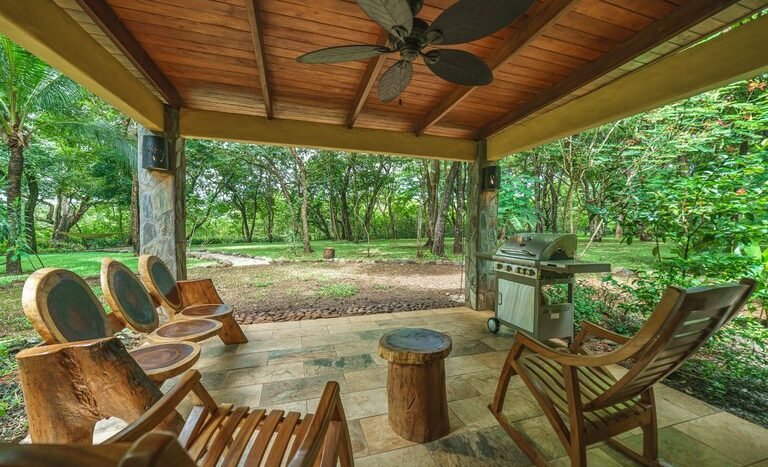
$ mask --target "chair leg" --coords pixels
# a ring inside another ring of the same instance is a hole
[[[571,463],[572,467],[587,467],[586,447],[581,441],[577,440],[571,446],[569,456]]]
[[[223,324],[219,336],[223,343],[227,345],[238,344],[243,344],[248,342],[248,339],[232,315],[229,315],[218,320]]]
[[[338,454],[341,467],[353,467],[354,463],[353,456],[354,456],[348,424],[346,418],[340,398],[336,402],[333,419],[339,423],[341,432],[340,434],[339,443],[340,444]]]
[[[658,462],[658,433],[655,415],[652,422],[645,426],[641,427],[643,434],[643,457],[653,463]]]

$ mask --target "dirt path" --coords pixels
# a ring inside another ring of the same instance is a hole
[[[198,269],[190,271],[194,277],[211,277],[225,301],[234,306],[236,319],[242,323],[296,320],[450,307],[463,305],[462,267],[456,265],[434,264],[311,262],[313,263],[273,263],[268,265]]]
[[[189,252],[188,256],[200,259],[208,260],[212,260],[224,266],[239,267],[255,266],[266,265],[271,263],[270,259],[263,258],[247,257],[207,252]]]

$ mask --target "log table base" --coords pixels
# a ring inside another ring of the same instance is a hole
[[[400,436],[410,441],[424,443],[438,439],[449,433],[450,429],[446,391],[444,358],[450,353],[452,344],[450,337],[441,333],[425,329],[398,329],[382,336],[379,345],[379,355],[389,361],[387,388],[390,427]]]

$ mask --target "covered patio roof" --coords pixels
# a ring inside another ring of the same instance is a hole
[[[402,96],[402,103],[382,104],[372,91],[383,69],[395,59],[387,57],[335,65],[307,65],[296,62],[297,56],[326,46],[387,41],[381,30],[352,0],[31,0],[0,3],[0,31],[77,81],[149,129],[163,129],[163,104],[181,108],[181,136],[271,144],[304,146],[471,161],[476,160],[477,141],[486,140],[490,160],[685,97],[768,69],[768,57],[759,45],[768,42],[768,18],[763,17],[694,47],[688,47],[767,6],[767,0],[538,0],[526,14],[495,35],[460,47],[481,56],[494,72],[495,81],[487,87],[465,88],[440,80],[417,61],[412,84]],[[430,22],[456,0],[427,0],[420,16]]]

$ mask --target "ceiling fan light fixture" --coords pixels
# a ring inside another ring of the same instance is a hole
[[[480,57],[466,51],[454,49],[441,49],[423,50],[429,46],[461,44],[470,42],[493,34],[524,14],[535,0],[459,0],[445,10],[430,24],[416,16],[423,6],[424,0],[356,0],[360,8],[390,35],[389,48],[378,45],[356,45],[325,48],[301,56],[297,59],[303,63],[334,63],[367,59],[386,54],[399,53],[401,59],[379,78],[378,90],[379,98],[386,103],[395,100],[410,83],[413,71],[412,62],[420,55],[432,73],[449,82],[465,86],[478,86],[490,84],[493,79],[492,71]]]

